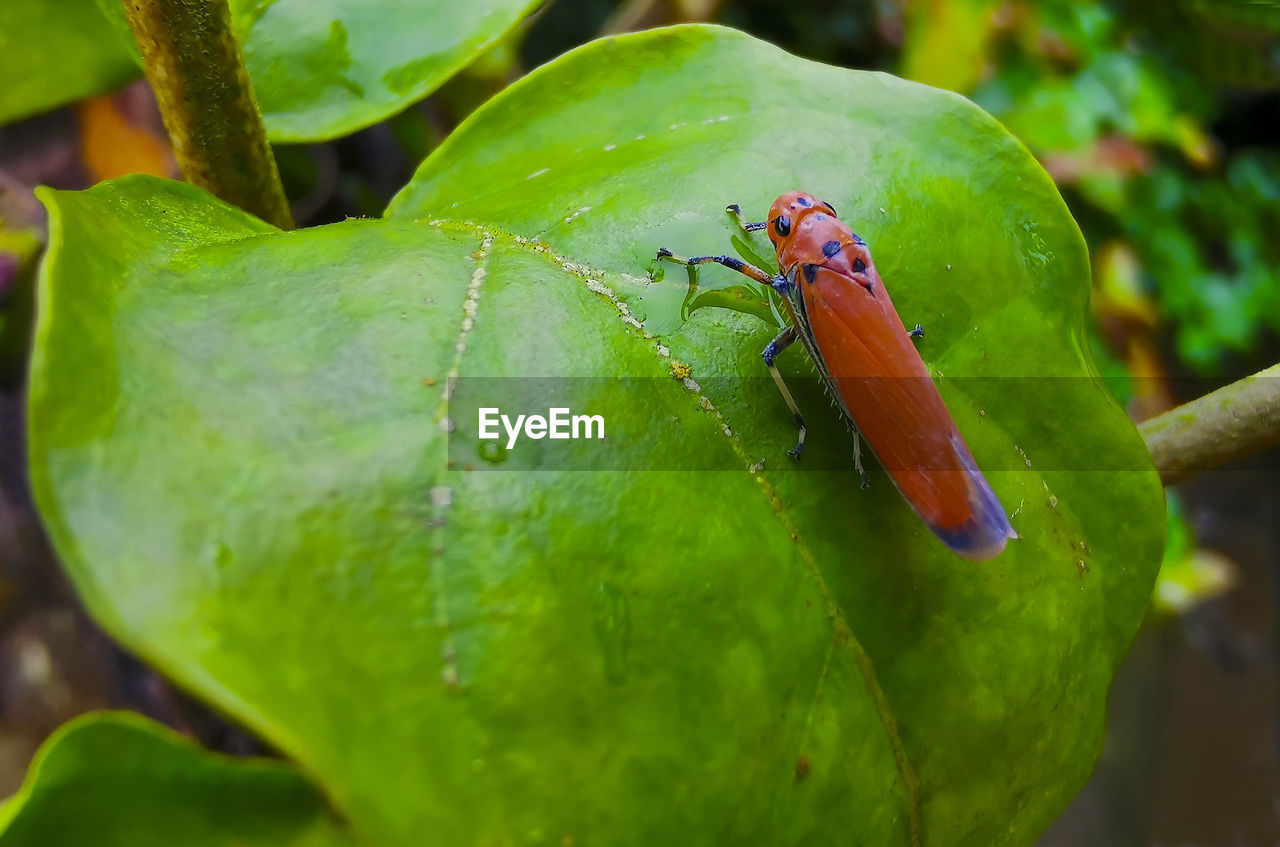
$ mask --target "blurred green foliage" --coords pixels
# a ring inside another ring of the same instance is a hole
[[[1043,2],[1005,5],[990,18],[994,31],[985,75],[971,93],[975,100],[1001,119],[1034,150],[1058,181],[1093,247],[1116,238],[1133,246],[1144,281],[1172,326],[1178,359],[1197,372],[1219,371],[1233,354],[1256,354],[1264,332],[1280,332],[1280,288],[1273,279],[1280,260],[1280,214],[1280,157],[1262,145],[1274,141],[1276,92],[1280,77],[1280,6],[1261,4],[1182,2],[1167,4]]]

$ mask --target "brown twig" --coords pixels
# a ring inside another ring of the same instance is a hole
[[[1280,443],[1280,365],[1276,365],[1144,422],[1139,428],[1165,485],[1177,484],[1192,475]]]
[[[181,173],[189,182],[281,228],[292,228],[293,222],[235,35],[226,0],[123,0],[128,21],[140,48],[148,78],[156,94]]]

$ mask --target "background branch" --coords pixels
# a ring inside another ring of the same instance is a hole
[[[139,45],[150,84],[154,90],[183,177],[191,183],[281,228],[293,228],[293,222],[235,35],[226,0],[123,0],[128,22]]]
[[[1194,474],[1280,443],[1280,365],[1276,365],[1144,422],[1139,427],[1165,485],[1175,484]]]

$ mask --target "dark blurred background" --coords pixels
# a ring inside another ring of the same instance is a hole
[[[278,159],[299,226],[378,214],[421,159],[479,104],[531,68],[597,36],[685,21],[713,21],[744,30],[801,56],[853,68],[883,70],[967,95],[992,113],[1024,141],[1054,178],[1085,234],[1093,259],[1093,353],[1121,401],[1139,421],[1280,360],[1280,3],[1270,0],[1105,0],[817,0],[791,3],[745,0],[555,0],[480,61],[428,99],[384,123],[332,143],[276,147]],[[1280,844],[1280,740],[1277,736],[1277,566],[1280,562],[1280,454],[1272,450],[1169,490],[1170,539],[1148,620],[1113,688],[1108,744],[1093,779],[1039,843],[1046,845],[1233,847]],[[263,752],[256,741],[182,695],[111,643],[86,617],[62,575],[31,507],[25,481],[22,408],[27,335],[8,330],[0,347],[0,797],[17,789],[34,748],[59,724],[82,711],[111,706],[139,710],[231,753]],[[149,88],[140,83],[0,130],[0,323],[22,327],[30,317],[30,280],[45,238],[43,214],[29,192],[37,183],[72,189],[136,170],[176,177]]]

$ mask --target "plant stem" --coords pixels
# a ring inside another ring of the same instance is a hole
[[[146,70],[174,148],[176,160],[185,179],[236,206],[284,229],[294,225],[234,32],[227,0],[123,0],[128,21],[140,48]]]
[[[1139,427],[1164,484],[1175,484],[1194,474],[1280,443],[1280,365],[1276,365],[1146,421]]]

